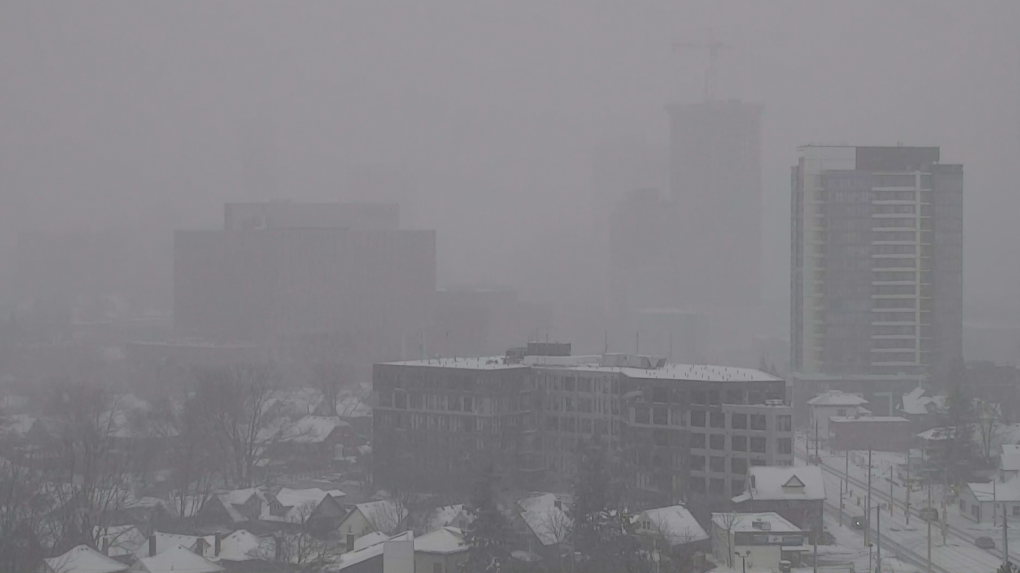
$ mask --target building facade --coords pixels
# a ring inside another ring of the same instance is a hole
[[[376,365],[373,381],[380,398],[374,417],[374,449],[379,483],[402,479],[405,468],[413,467],[416,483],[468,484],[482,460],[497,463],[520,487],[568,487],[577,471],[577,453],[584,444],[596,439],[606,445],[633,498],[671,502],[705,494],[730,497],[743,491],[746,467],[758,465],[793,465],[792,409],[785,405],[785,382],[760,371],[727,367],[666,364],[664,359],[626,355],[579,356],[549,355],[531,344],[532,350],[490,359],[439,359]]]
[[[962,166],[941,164],[938,147],[884,147],[808,146],[801,149],[801,157],[792,174],[791,369],[806,380],[819,375],[845,377],[929,376],[937,383],[945,383],[952,369],[962,360]]]

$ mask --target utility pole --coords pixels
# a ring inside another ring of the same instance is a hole
[[[870,523],[871,501],[871,488],[872,474],[871,470],[872,464],[872,450],[869,449],[868,458],[868,465],[867,496],[865,518],[866,525],[865,530],[865,544],[870,546]]]
[[[911,491],[910,470],[910,450],[908,446],[907,455],[906,477],[905,490],[905,504],[906,524],[909,525],[910,517],[910,495]]]
[[[928,516],[927,523],[927,573],[931,573],[932,569],[931,551],[932,547],[931,542],[931,526],[930,511],[926,513]],[[928,502],[927,507],[931,510],[931,485],[929,482],[928,487]]]
[[[1007,530],[1008,526],[1007,523],[1006,506],[1004,502],[1003,507],[1003,571],[1009,571],[1008,539]]]
[[[813,537],[813,573],[818,573],[818,539],[822,532],[824,526],[823,523],[823,517],[824,509],[821,513],[819,511],[817,527]],[[840,502],[842,507],[842,495]]]
[[[819,434],[818,421],[816,417],[815,424],[815,459],[814,464],[818,466],[819,454]]]
[[[881,533],[880,529],[881,519],[880,520],[881,512],[880,503],[876,508],[876,517],[877,515],[876,524],[876,539],[877,543],[876,556],[876,569],[875,573],[881,573]]]
[[[889,506],[890,512],[890,518],[893,514],[894,504],[894,493],[893,468],[891,464],[889,470],[890,494],[890,502]]]

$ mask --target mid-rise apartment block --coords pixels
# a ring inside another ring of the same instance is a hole
[[[568,487],[577,470],[577,451],[594,439],[606,446],[616,461],[632,498],[672,502],[694,495],[734,496],[742,492],[748,466],[793,464],[792,409],[785,404],[785,381],[755,370],[719,366],[669,364],[662,358],[618,354],[575,356],[551,343],[535,343],[497,358],[437,359],[375,365],[373,383],[380,400],[374,414],[375,477],[383,484],[406,480],[424,487],[465,486],[481,464],[493,462],[519,487]]]
[[[944,385],[951,371],[962,360],[962,270],[963,182],[962,165],[941,164],[938,147],[882,147],[808,146],[801,149],[801,158],[792,175],[791,308],[791,367],[797,379],[805,381],[806,394],[823,391],[834,385],[845,391],[860,392],[883,414],[883,404],[894,405],[897,395],[926,378]]]

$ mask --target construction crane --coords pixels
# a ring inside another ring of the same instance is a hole
[[[714,34],[710,32],[708,42],[673,42],[672,46],[674,51],[696,49],[707,50],[709,58],[708,66],[705,73],[705,81],[704,96],[706,102],[715,101],[717,90],[718,60],[719,52],[730,49],[729,45],[715,39]]]

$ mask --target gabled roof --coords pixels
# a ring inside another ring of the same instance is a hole
[[[414,539],[414,548],[415,552],[419,552],[443,555],[464,552],[468,550],[468,545],[464,538],[463,532],[459,529],[451,527],[445,527],[430,532]]]
[[[541,543],[546,546],[555,545],[561,542],[572,525],[572,521],[565,510],[569,505],[569,498],[552,494],[544,494],[517,501],[520,508],[520,515],[523,521]]]
[[[388,538],[359,550],[346,553],[341,556],[339,562],[333,566],[329,567],[329,570],[342,570],[372,558],[382,556],[384,551],[386,541],[396,541],[400,540],[411,541],[415,540],[412,532],[408,531]]]
[[[688,510],[682,505],[677,505],[647,510],[631,518],[632,523],[648,522],[654,531],[665,537],[669,542],[671,546],[675,546],[708,539],[708,535]]]
[[[470,522],[470,515],[464,509],[462,504],[439,507],[432,511],[427,518],[425,527],[426,531],[431,531],[450,526],[456,526],[455,523],[461,520]]]
[[[902,397],[903,406],[901,411],[905,414],[912,415],[923,415],[938,412],[946,408],[946,396],[925,396],[926,391],[923,387],[918,386]]]
[[[132,572],[141,573],[219,573],[225,571],[223,567],[196,554],[190,550],[179,546],[167,550],[155,556],[140,559],[131,569]]]
[[[1020,502],[1020,478],[1014,478],[1004,482],[968,483],[967,486],[974,495],[977,500],[981,502]]]
[[[775,512],[763,512],[761,513],[712,513],[712,521],[714,525],[724,530],[728,529],[732,532],[768,531],[780,533],[788,533],[801,532],[801,529]],[[736,516],[727,528],[728,515]],[[763,524],[766,529],[756,527],[756,523]]]
[[[830,390],[811,399],[807,403],[812,406],[857,406],[866,404],[869,402],[860,395],[846,393],[836,390]]]
[[[740,496],[739,502],[747,499],[760,500],[822,500],[826,499],[822,470],[817,466],[753,466],[748,469],[748,474],[745,496]]]
[[[191,551],[196,551],[200,539],[204,541],[204,547],[213,547],[215,542],[215,535],[199,536],[176,534],[155,531],[151,534],[155,539],[155,553],[158,555],[166,551],[179,547],[183,547]],[[139,558],[148,557],[149,548],[147,543],[137,548],[135,555]]]
[[[327,497],[331,497],[339,503],[347,494],[339,490],[324,491],[318,488],[297,489],[283,488],[273,497],[284,507],[288,509],[284,515],[272,515],[270,504],[263,504],[259,519],[267,521],[282,521],[292,523],[299,523],[311,517],[309,510],[313,510],[325,501]]]
[[[245,530],[238,530],[221,539],[221,547],[219,555],[216,557],[221,561],[245,561],[259,558],[258,553],[261,547],[261,543],[258,537],[251,533]]]
[[[397,527],[407,514],[407,509],[400,504],[393,500],[379,500],[381,501],[368,502],[356,505],[355,510],[360,512],[376,531],[388,532]]]
[[[44,559],[46,566],[54,573],[119,573],[128,571],[129,567],[125,564],[110,558],[95,550],[85,545],[78,545],[60,556]]]

